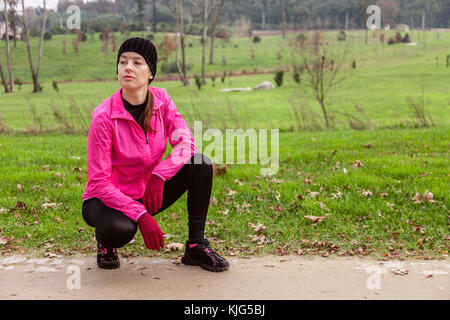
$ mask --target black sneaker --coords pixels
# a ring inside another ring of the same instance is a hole
[[[118,268],[120,267],[120,263],[116,248],[109,248],[103,247],[101,243],[97,241],[98,250],[97,257],[97,264],[99,268],[108,269],[113,269]]]
[[[186,248],[185,253],[181,260],[182,264],[199,266],[204,269],[209,271],[218,272],[227,270],[230,266],[228,262],[214,251],[210,247],[209,241],[205,239],[204,240],[195,244],[191,244],[186,241]]]

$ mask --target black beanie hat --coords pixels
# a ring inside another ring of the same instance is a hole
[[[119,49],[117,59],[116,67],[116,71],[118,74],[117,66],[119,62],[119,59],[122,53],[129,51],[135,52],[143,56],[149,67],[153,76],[152,79],[149,79],[149,84],[152,82],[156,74],[157,68],[157,51],[155,47],[151,41],[141,38],[129,38],[123,42]]]

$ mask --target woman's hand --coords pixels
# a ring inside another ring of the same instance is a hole
[[[147,213],[144,213],[137,222],[146,247],[151,250],[155,250],[159,251],[160,249],[164,247],[164,240],[163,233],[154,217]]]
[[[148,212],[152,213],[156,213],[161,206],[163,197],[164,182],[161,178],[156,175],[152,174],[147,184],[143,198],[143,203]]]

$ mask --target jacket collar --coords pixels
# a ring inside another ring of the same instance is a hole
[[[111,118],[120,118],[125,119],[134,120],[130,114],[131,113],[127,112],[124,106],[121,95],[121,90],[124,88],[121,88],[113,94],[111,98],[112,98],[111,113]],[[148,90],[153,94],[154,100],[154,111],[158,110],[164,102],[156,95],[154,87],[149,87]]]

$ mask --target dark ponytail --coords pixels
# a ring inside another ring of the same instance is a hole
[[[154,103],[154,98],[153,94],[150,89],[148,91],[150,96],[147,102],[147,104],[139,119],[139,124],[143,127],[145,132],[155,132],[157,131],[152,128],[151,127],[151,120],[153,115]]]

